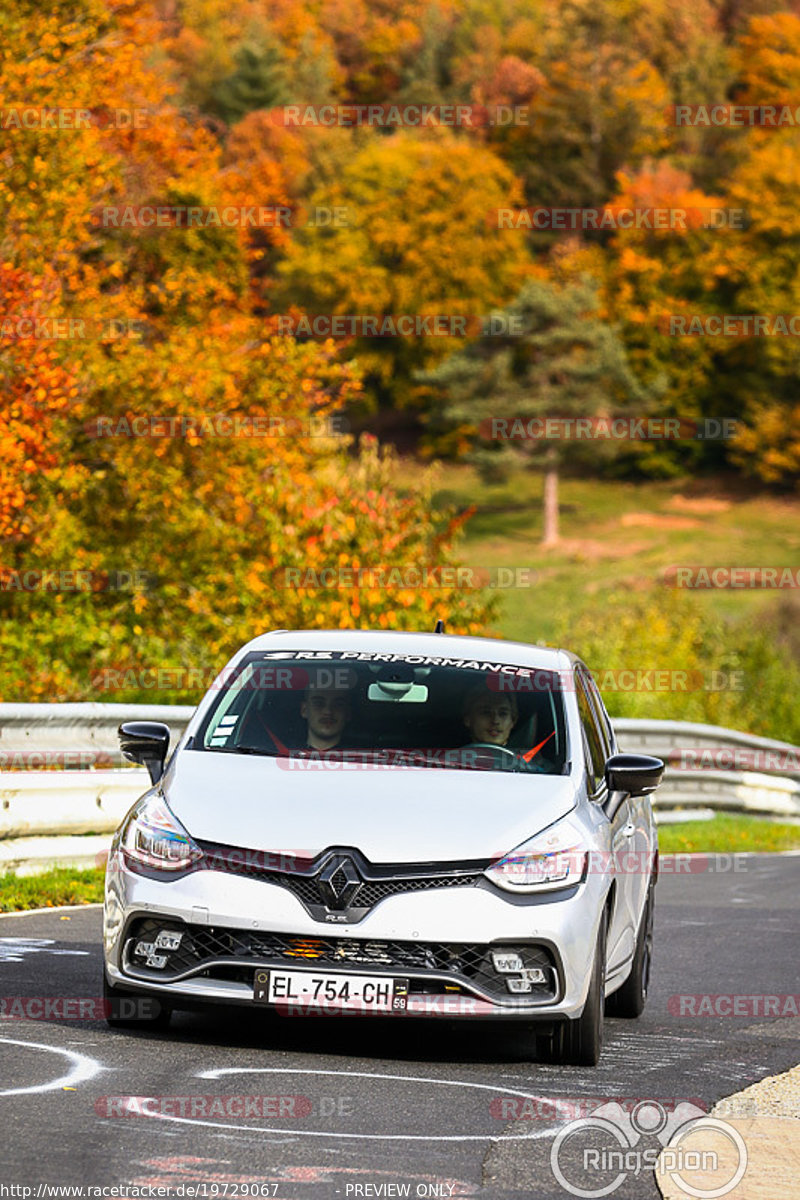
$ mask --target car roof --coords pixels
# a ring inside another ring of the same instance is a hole
[[[401,655],[412,655],[488,663],[525,666],[546,670],[569,670],[578,660],[575,655],[561,649],[505,640],[470,636],[399,631],[369,630],[320,629],[316,630],[276,630],[260,635],[243,647],[243,651],[254,652],[261,650],[318,651],[343,650]]]

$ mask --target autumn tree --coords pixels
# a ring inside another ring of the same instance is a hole
[[[251,111],[275,107],[286,102],[289,96],[284,65],[280,51],[273,43],[265,42],[257,46],[242,46],[235,56],[235,70],[214,86],[211,95],[214,109],[229,124],[233,124]]]
[[[496,479],[520,462],[543,467],[545,473],[543,546],[552,546],[558,542],[558,479],[561,466],[580,443],[572,443],[569,435],[541,436],[536,419],[610,416],[631,400],[637,404],[634,415],[642,416],[647,396],[630,369],[624,347],[614,329],[596,316],[598,300],[596,287],[587,280],[560,289],[540,280],[530,280],[502,315],[507,334],[483,336],[428,373],[425,380],[445,393],[439,420],[446,425],[458,425],[478,443],[473,459],[486,476]],[[592,443],[592,454],[602,443]]]
[[[662,160],[646,162],[637,172],[619,172],[608,206],[609,217],[628,211],[675,214],[662,228],[645,226],[613,229],[602,243],[563,256],[556,274],[564,279],[589,268],[601,282],[601,315],[617,327],[636,377],[659,394],[659,415],[681,419],[688,430],[691,422],[733,416],[718,371],[719,359],[713,339],[677,336],[675,321],[718,311],[717,279],[707,268],[708,255],[734,253],[742,236],[743,210],[728,222],[725,196],[706,193],[694,185],[689,174]],[[687,438],[634,442],[620,450],[614,466],[636,475],[673,476],[704,465],[724,467],[727,449],[722,442]],[[715,227],[718,216],[726,223]]]
[[[186,682],[187,669],[215,670],[240,642],[272,624],[429,628],[445,604],[453,628],[477,633],[491,612],[479,593],[456,589],[314,584],[314,572],[326,568],[438,565],[452,561],[456,525],[431,509],[429,485],[409,489],[372,443],[356,447],[324,424],[359,392],[358,372],[322,346],[269,337],[254,305],[251,231],[208,222],[192,227],[129,226],[101,215],[158,203],[212,213],[230,203],[282,203],[290,187],[281,169],[244,150],[238,172],[208,127],[172,106],[172,81],[146,64],[163,31],[150,5],[113,11],[98,0],[82,0],[81,20],[69,25],[56,13],[41,25],[19,0],[10,19],[5,9],[1,94],[25,95],[25,105],[143,107],[149,119],[143,128],[18,131],[0,193],[2,272],[11,319],[44,316],[85,321],[86,337],[2,340],[1,441],[8,454],[0,475],[0,505],[10,586],[0,589],[2,699],[154,699],[133,681],[125,692],[104,690],[104,671],[155,666],[182,670],[164,700],[196,699],[201,685]],[[63,572],[89,571],[90,587],[27,588],[14,584],[22,572]],[[302,590],[286,579],[291,566],[311,576]],[[110,585],[121,574],[140,583],[125,589]],[[123,321],[129,333],[116,337],[112,321]]]
[[[740,130],[741,142],[739,162],[726,185],[726,203],[748,214],[745,226],[736,236],[712,241],[699,266],[705,278],[712,281],[716,311],[771,316],[800,312],[800,219],[795,198],[800,182],[800,131],[792,125],[771,128],[755,126]],[[716,339],[714,388],[723,396],[730,416],[740,421],[739,436],[730,444],[730,461],[742,471],[766,483],[790,486],[800,483],[800,449],[797,432],[797,377],[800,370],[800,353],[796,336],[768,336]],[[795,108],[800,104],[800,17],[784,12],[752,19],[735,46],[738,86],[737,103]]]
[[[669,141],[663,113],[671,98],[663,77],[629,37],[627,22],[621,24],[618,9],[585,0],[540,5],[534,14],[525,3],[507,3],[492,16],[480,0],[468,6],[470,38],[458,37],[459,51],[453,66],[454,80],[478,103],[511,101],[525,110],[525,123],[498,123],[483,132],[488,144],[506,160],[523,182],[527,203],[571,207],[603,203],[612,189],[615,172],[665,150]]]
[[[18,547],[39,533],[34,513],[36,501],[43,491],[66,482],[69,475],[76,486],[80,472],[59,457],[59,433],[70,412],[74,412],[79,391],[77,377],[61,364],[52,342],[36,337],[37,322],[48,321],[48,307],[59,290],[55,278],[36,279],[8,263],[0,263],[0,295],[4,299],[0,318],[0,546],[4,551],[0,570],[14,564]]]
[[[520,201],[514,177],[493,153],[441,131],[439,136],[423,137],[401,132],[389,138],[371,138],[340,171],[310,196],[311,205],[346,213],[346,224],[300,228],[280,270],[283,286],[276,302],[295,303],[311,314],[438,315],[479,318],[515,293],[527,268],[527,251],[522,239],[508,239],[497,227],[497,209]],[[354,339],[348,350],[365,368],[365,387],[374,403],[401,407],[420,402],[420,394],[412,373],[445,356],[449,338],[412,336]]]

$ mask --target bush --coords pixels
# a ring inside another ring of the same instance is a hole
[[[595,674],[611,716],[679,720],[715,724],[759,735],[800,743],[800,712],[795,701],[800,689],[800,665],[780,648],[769,620],[757,628],[742,620],[725,620],[695,597],[668,590],[633,597],[628,593],[605,594],[602,610],[592,608],[571,621],[563,620],[558,629],[558,640],[580,655]],[[641,672],[658,669],[669,672],[659,690],[626,690],[605,673],[625,669]],[[686,686],[681,688],[677,672],[687,672]]]

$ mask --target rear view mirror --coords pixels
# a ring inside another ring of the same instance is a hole
[[[165,761],[170,741],[170,730],[168,726],[160,722],[138,721],[122,722],[118,729],[118,734],[121,750],[125,758],[146,767],[153,785],[158,783],[163,774]]]
[[[624,792],[634,796],[646,795],[655,791],[662,779],[665,763],[660,759],[648,755],[619,753],[608,759],[605,766],[605,778],[610,791]]]
[[[421,671],[406,662],[386,664],[378,670],[376,681],[370,684],[366,695],[369,701],[424,703],[428,698],[428,687],[424,684],[416,682],[420,673],[425,678],[429,671]]]
[[[367,694],[369,701],[425,703],[428,698],[428,689],[426,685],[407,682],[380,681],[370,684]]]

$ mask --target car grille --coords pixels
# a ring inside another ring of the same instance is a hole
[[[465,864],[437,864],[436,872],[411,864],[399,864],[380,868],[374,867],[359,856],[358,861],[362,877],[361,884],[348,909],[349,923],[360,920],[381,901],[392,896],[425,890],[474,886],[480,881],[489,862]],[[319,885],[319,873],[330,856],[328,852],[316,860],[305,860],[305,866],[297,870],[275,869],[270,863],[271,857],[268,853],[197,841],[204,855],[206,868],[246,877],[286,888],[302,903],[312,916],[318,919],[326,908],[326,901]]]
[[[553,955],[546,946],[526,944],[503,945],[429,943],[306,936],[189,925],[166,919],[140,918],[132,923],[126,939],[125,959],[128,972],[142,978],[168,980],[190,972],[229,978],[246,978],[251,982],[254,965],[306,966],[318,964],[328,970],[368,967],[371,972],[426,976],[446,976],[453,984],[466,983],[509,1002],[530,1003],[532,999],[540,1002],[554,999],[559,988]],[[506,977],[495,972],[490,951],[513,950],[522,956],[524,968],[543,968],[547,982],[533,985],[533,992],[511,997],[506,986]],[[166,932],[182,933],[179,947],[174,950],[158,949],[154,952],[166,960],[162,966],[148,967],[146,954],[136,952],[139,945],[151,946]],[[232,975],[229,968],[247,968]]]

